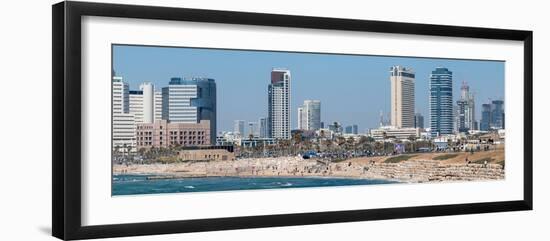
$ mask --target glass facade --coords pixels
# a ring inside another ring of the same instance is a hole
[[[443,135],[453,134],[453,107],[452,84],[452,72],[446,68],[438,67],[431,73],[429,85],[430,93],[429,105],[430,113],[430,126],[431,130],[430,132],[432,137]]]

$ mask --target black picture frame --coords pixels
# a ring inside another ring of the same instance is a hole
[[[404,218],[526,210],[533,210],[532,169],[532,130],[533,102],[532,95],[533,83],[532,79],[533,31],[528,31],[405,23],[269,14],[176,8],[65,1],[52,6],[52,22],[53,26],[52,41],[53,118],[52,183],[52,235],[61,239],[81,239],[160,234],[269,227]],[[136,219],[136,223],[92,226],[81,226],[81,219],[81,130],[81,20],[82,16],[93,16],[184,21],[306,28],[436,36],[464,37],[473,38],[522,41],[524,45],[524,170],[523,199],[498,202],[470,203],[413,207],[373,209],[289,214],[156,222],[141,222]]]

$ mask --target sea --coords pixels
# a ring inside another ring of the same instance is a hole
[[[351,185],[366,185],[385,184],[396,183],[393,181],[378,179],[359,179],[337,178],[307,177],[303,178],[285,177],[207,177],[189,178],[167,179],[148,179],[148,175],[114,175],[112,183],[112,196],[123,195],[152,194],[171,193],[203,192],[214,191],[246,190],[267,189],[297,188],[314,187],[348,186]]]

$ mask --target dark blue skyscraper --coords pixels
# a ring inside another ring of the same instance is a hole
[[[429,103],[430,115],[430,120],[431,136],[435,137],[442,135],[452,134],[453,130],[453,108],[452,85],[452,72],[446,68],[438,67],[431,73],[429,85],[430,95]]]
[[[487,131],[490,129],[491,123],[491,115],[492,117],[491,110],[491,104],[483,104],[482,107],[482,113],[480,125],[480,130],[483,131]]]
[[[484,104],[482,106],[482,117],[480,125],[480,130],[484,131],[488,131],[492,129],[504,129],[504,101],[500,100],[495,100],[490,103]]]
[[[504,101],[500,100],[496,100],[492,101],[492,107],[491,111],[492,117],[492,123],[491,127],[494,129],[503,129],[504,127]]]

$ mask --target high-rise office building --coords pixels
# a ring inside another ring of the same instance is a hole
[[[415,73],[412,69],[400,66],[392,66],[390,69],[391,95],[391,125],[400,128],[409,128],[414,127],[415,94]]]
[[[274,68],[271,72],[271,81],[268,87],[268,131],[271,138],[280,139],[290,139],[290,126],[291,114],[290,110],[291,106],[291,75],[289,70],[277,68]]]
[[[129,113],[134,114],[136,123],[152,123],[157,120],[162,120],[162,96],[160,91],[154,92],[154,87],[151,83],[144,83],[140,85],[140,90],[129,90]],[[152,100],[149,94],[152,90],[154,93]],[[144,116],[147,115],[147,118]]]
[[[136,128],[134,115],[129,113],[130,111],[129,98],[129,84],[123,81],[122,77],[114,76],[112,78],[112,148],[117,151],[124,152],[135,151],[136,142],[135,133]]]
[[[254,137],[258,137],[259,136],[258,129],[258,123],[256,122],[248,122],[248,127],[246,131],[246,135],[245,138],[249,138],[250,136]]]
[[[163,119],[162,118],[162,92],[160,91],[155,91],[154,102],[154,117],[155,121]]]
[[[453,108],[452,85],[452,72],[446,68],[438,67],[433,71],[431,72],[429,85],[430,95],[429,103],[430,117],[430,132],[432,137],[436,137],[442,135],[453,134]]]
[[[259,119],[259,123],[260,127],[259,128],[259,132],[260,138],[267,138],[269,136],[268,131],[268,125],[267,118],[265,117],[263,117]]]
[[[167,87],[162,88],[162,119],[167,120],[171,123],[198,123],[202,120],[209,120],[211,128],[210,132],[211,138],[210,143],[215,143],[216,135],[216,84],[214,79],[204,78],[198,78],[184,79],[177,77],[173,77],[170,81]]]
[[[143,123],[143,91],[139,90],[130,90],[129,93],[129,113],[134,115],[136,124],[137,123]]]
[[[143,105],[143,123],[153,123],[154,121],[154,86],[152,83],[148,82],[144,82],[139,87],[143,94],[142,100],[143,102],[142,107]]]
[[[422,114],[418,113],[416,113],[415,116],[415,121],[414,128],[417,128],[424,129],[424,116]]]
[[[342,123],[337,122],[333,122],[333,123],[328,125],[328,129],[333,132],[336,133],[341,134],[343,132],[343,128],[341,124]]]
[[[350,125],[345,127],[344,132],[346,134],[358,134],[358,125]]]
[[[297,129],[301,130],[305,130],[306,126],[306,120],[307,118],[305,112],[306,112],[304,108],[302,107],[298,107],[297,110]]]
[[[480,126],[480,130],[484,131],[488,131],[490,129],[491,123],[491,104],[482,104],[482,108]]]
[[[504,117],[505,117],[504,110],[504,101],[500,100],[494,100],[490,103],[482,104],[482,117],[480,125],[480,130],[487,131],[493,129],[505,129],[504,122],[505,124]]]
[[[305,100],[302,106],[298,108],[298,129],[305,130],[319,130],[321,127],[321,102],[318,100]]]
[[[245,121],[243,120],[235,120],[234,123],[234,128],[233,132],[237,135],[243,137],[245,137]]]
[[[463,82],[461,88],[461,95],[459,100],[457,100],[457,109],[456,116],[455,120],[457,128],[456,128],[458,132],[466,132],[470,130],[476,130],[475,109],[475,98],[473,94],[469,92],[469,87],[466,82]]]
[[[503,129],[504,127],[504,101],[500,100],[493,100],[491,104],[492,106],[491,112],[492,116],[492,121],[491,128],[496,129]]]

